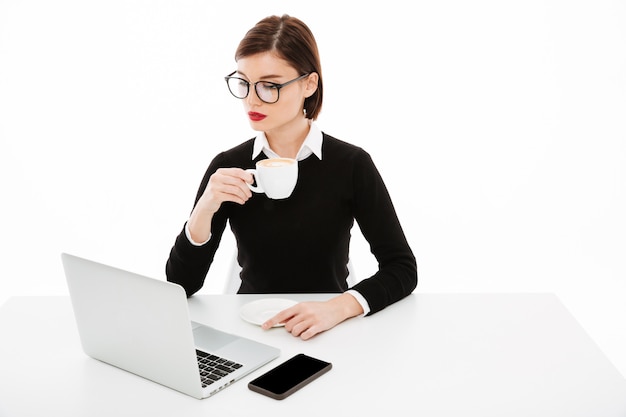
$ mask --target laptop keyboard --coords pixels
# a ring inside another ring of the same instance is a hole
[[[226,359],[197,350],[196,351],[201,377],[202,387],[205,388],[236,370],[242,367],[242,365]]]

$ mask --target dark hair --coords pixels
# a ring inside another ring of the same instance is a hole
[[[249,30],[241,41],[235,53],[235,60],[264,52],[273,52],[286,61],[298,71],[300,75],[314,72],[318,74],[319,78],[316,93],[305,99],[304,108],[308,119],[316,120],[322,106],[323,88],[320,59],[316,41],[308,26],[298,19],[285,14],[281,16],[269,16],[258,22],[253,28]]]

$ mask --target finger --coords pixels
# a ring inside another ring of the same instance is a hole
[[[238,195],[245,199],[252,197],[252,192],[248,186],[248,183],[253,184],[253,179],[252,174],[243,170],[240,168],[219,168],[211,177],[210,182],[216,187],[222,185],[226,186],[227,185],[236,187],[239,189],[232,194]]]
[[[236,178],[247,183],[252,183],[254,179],[252,174],[240,168],[222,168],[217,170],[220,174],[231,177]]]
[[[231,193],[242,196],[242,198],[248,199],[252,196],[252,192],[249,187],[248,183],[252,184],[253,182],[252,177],[249,173],[243,173],[250,176],[249,181],[245,178],[238,175],[226,175],[220,178],[221,182],[223,185],[236,188],[237,189]]]
[[[301,321],[293,326],[289,332],[295,337],[299,337],[303,340],[308,340],[319,333],[323,331],[318,324],[308,321]]]
[[[248,198],[238,195],[231,193],[224,192],[220,192],[217,196],[219,199],[220,203],[225,202],[232,202],[241,205],[245,204],[247,202]]]
[[[229,197],[231,196],[237,199],[237,202],[241,201],[242,203],[248,200],[251,196],[251,192],[246,185],[242,187],[238,185],[223,185],[220,187],[220,191],[229,201],[233,201]]]
[[[233,195],[245,201],[251,197],[251,191],[247,185],[239,178],[230,175],[226,175],[222,172],[216,172],[211,178],[207,188],[209,193],[229,195]],[[226,200],[231,201],[227,196]]]
[[[292,325],[288,327],[286,323],[285,327],[287,331],[288,330],[293,336],[298,337],[305,331],[309,328],[310,323],[303,321],[299,321],[301,322],[293,323],[288,323]]]
[[[293,311],[293,307],[283,310],[262,324],[262,328],[266,330],[278,324],[282,324],[293,318],[295,314]]]
[[[311,326],[305,331],[300,334],[300,338],[303,340],[308,340],[312,338],[314,336],[321,332],[318,328],[317,326]]]

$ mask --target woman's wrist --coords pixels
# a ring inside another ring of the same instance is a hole
[[[211,236],[211,225],[213,213],[202,213],[198,206],[196,206],[191,215],[187,223],[188,236],[192,242],[205,242],[209,240]]]
[[[339,311],[341,316],[343,320],[361,315],[364,311],[361,305],[354,296],[348,293],[344,293],[330,300],[329,301],[334,304]]]

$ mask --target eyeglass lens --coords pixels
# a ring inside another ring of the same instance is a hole
[[[269,103],[275,103],[278,99],[278,89],[275,84],[263,82],[258,82],[254,84],[258,97],[263,101]],[[228,78],[228,86],[232,94],[239,99],[245,99],[249,93],[250,83],[242,79],[234,77]]]

